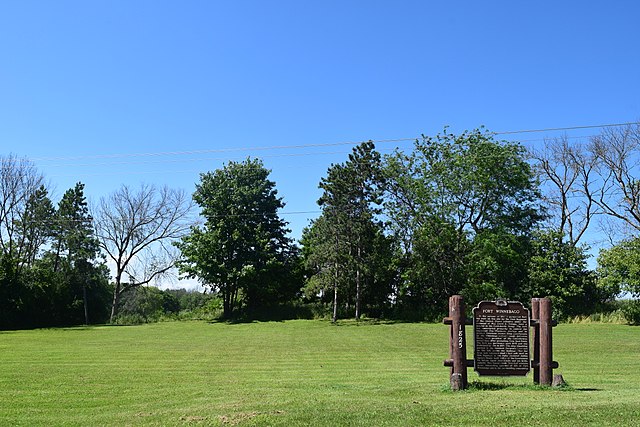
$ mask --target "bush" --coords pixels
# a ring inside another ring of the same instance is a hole
[[[605,312],[599,312],[588,315],[578,315],[566,318],[566,323],[600,323],[623,324],[628,323],[625,316],[621,309],[617,309],[617,310]]]
[[[121,314],[116,317],[113,324],[127,326],[134,325],[138,325],[146,323],[150,320],[137,313],[131,313],[127,314]]]
[[[622,303],[621,309],[627,321],[631,325],[640,325],[640,300],[627,300]]]

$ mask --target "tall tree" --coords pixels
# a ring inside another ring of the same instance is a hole
[[[597,161],[597,157],[581,144],[571,144],[567,137],[563,137],[545,141],[544,149],[532,153],[542,185],[545,190],[543,197],[549,207],[550,218],[553,222],[553,228],[559,232],[555,235],[562,239],[566,237],[571,245],[577,246],[589,227],[594,217],[601,212],[595,201],[598,190],[595,180]]]
[[[54,244],[55,254],[54,271],[58,271],[61,261],[62,251],[67,252],[64,264],[68,279],[72,287],[77,283],[82,293],[85,324],[89,324],[88,288],[92,285],[91,280],[95,273],[95,268],[94,264],[98,259],[100,252],[99,242],[94,234],[93,219],[89,213],[88,205],[84,193],[84,184],[78,182],[74,187],[66,191],[59,204],[55,219],[55,240]]]
[[[292,251],[293,243],[287,236],[286,222],[279,217],[278,212],[284,205],[275,188],[275,183],[268,178],[270,173],[260,160],[248,159],[243,162],[230,162],[221,169],[203,174],[192,199],[200,206],[204,224],[192,227],[190,233],[177,244],[182,253],[178,269],[188,277],[196,278],[222,296],[224,314],[226,318],[233,316],[242,302],[254,307],[262,303],[266,294],[277,294],[278,284],[273,282],[273,271],[285,268]],[[265,291],[268,287],[275,288],[269,292]]]
[[[638,157],[640,153],[640,124],[618,127],[607,128],[598,135],[592,138],[590,149],[597,162],[597,171],[601,188],[594,200],[604,214],[622,222],[633,230],[630,234],[637,234],[640,230],[640,182],[637,178],[639,172]]]
[[[323,213],[304,230],[301,241],[303,247],[302,251],[305,265],[309,273],[305,287],[305,294],[311,298],[319,297],[324,301],[331,302],[332,314],[332,322],[336,321],[338,317],[338,310],[339,294],[346,294],[350,275],[349,250],[348,240],[341,232],[345,219],[338,216],[340,212],[331,212],[324,208]]]
[[[385,212],[390,220],[390,226],[404,250],[405,282],[409,295],[435,295],[440,304],[437,310],[442,310],[446,304],[445,293],[458,292],[471,285],[513,293],[526,276],[525,258],[511,256],[523,253],[534,225],[542,218],[536,178],[527,161],[525,148],[515,143],[495,140],[491,133],[481,130],[476,130],[456,135],[446,131],[433,137],[425,136],[415,142],[413,151],[408,154],[398,152],[386,158],[385,172],[386,176]],[[414,282],[422,276],[411,272],[441,270],[452,279],[446,282],[438,280],[422,284]],[[431,287],[418,292],[411,292],[424,286]],[[443,289],[432,289],[439,282]],[[432,307],[426,299],[424,308]]]
[[[33,233],[40,234],[41,228],[40,220],[44,220],[44,212],[40,212],[38,201],[44,201],[47,196],[43,177],[27,159],[19,159],[14,156],[1,156],[0,161],[0,249],[2,253],[24,262],[18,255],[20,253],[24,254],[27,247],[33,246],[35,237]]]
[[[24,268],[32,264],[46,239],[46,227],[51,205],[44,187],[44,178],[28,160],[10,156],[0,156],[0,327],[9,326],[13,327],[25,324],[23,316],[25,307],[29,298],[28,283]]]
[[[40,250],[52,236],[52,231],[55,226],[54,221],[54,216],[55,210],[51,201],[48,196],[48,192],[44,185],[42,185],[32,193],[28,199],[23,212],[21,219],[17,220],[18,230],[17,256],[22,265],[32,266],[36,259]]]
[[[374,239],[383,243],[381,223],[375,219],[380,210],[376,207],[381,203],[381,159],[372,142],[366,142],[355,147],[345,163],[333,165],[328,169],[326,177],[322,179],[319,186],[324,191],[318,202],[323,210],[321,218],[312,224],[307,233],[306,243],[312,245],[307,248],[308,259],[307,263],[314,268],[319,276],[311,281],[312,286],[322,283],[327,284],[327,271],[332,271],[333,311],[333,322],[338,318],[338,300],[341,288],[346,302],[353,298],[356,320],[362,315],[362,303],[366,283],[371,283],[373,250],[379,246],[374,245]],[[352,283],[354,293],[349,289]],[[348,275],[354,275],[351,280]]]
[[[184,191],[171,189],[167,187],[158,188],[152,185],[143,185],[137,190],[124,186],[107,197],[101,199],[94,216],[96,235],[101,247],[115,266],[115,283],[110,320],[114,320],[122,293],[133,287],[145,285],[170,273],[179,255],[171,243],[183,237],[189,231],[191,204]]]

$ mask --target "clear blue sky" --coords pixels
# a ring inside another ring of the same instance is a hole
[[[624,122],[640,120],[640,1],[445,2],[425,1],[166,1],[152,0],[52,1],[0,0],[0,153],[30,157],[55,187],[55,200],[77,181],[85,182],[87,195],[95,200],[125,183],[136,187],[140,182],[166,184],[192,192],[201,172],[217,169],[227,160],[241,160],[249,155],[263,158],[287,204],[285,212],[316,211],[317,183],[332,162],[344,161],[351,146],[237,150],[251,148],[407,138],[436,133],[449,124],[455,132],[484,125],[494,132]],[[315,214],[287,214],[295,238]],[[513,135],[535,145],[559,132]],[[399,144],[381,141],[378,146],[384,153]],[[598,130],[580,130],[569,134],[582,137]]]

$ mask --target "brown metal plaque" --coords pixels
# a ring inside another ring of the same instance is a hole
[[[474,368],[479,375],[508,376],[526,375],[530,369],[529,336],[529,328],[530,324],[529,311],[519,302],[497,300],[499,301],[482,301],[473,310],[474,338]]]

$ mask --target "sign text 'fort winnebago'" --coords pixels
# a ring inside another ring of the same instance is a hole
[[[479,375],[509,376],[514,375],[526,375],[530,369],[529,332],[530,321],[529,312],[520,302],[499,301],[482,301],[473,310],[474,338],[474,366]]]

